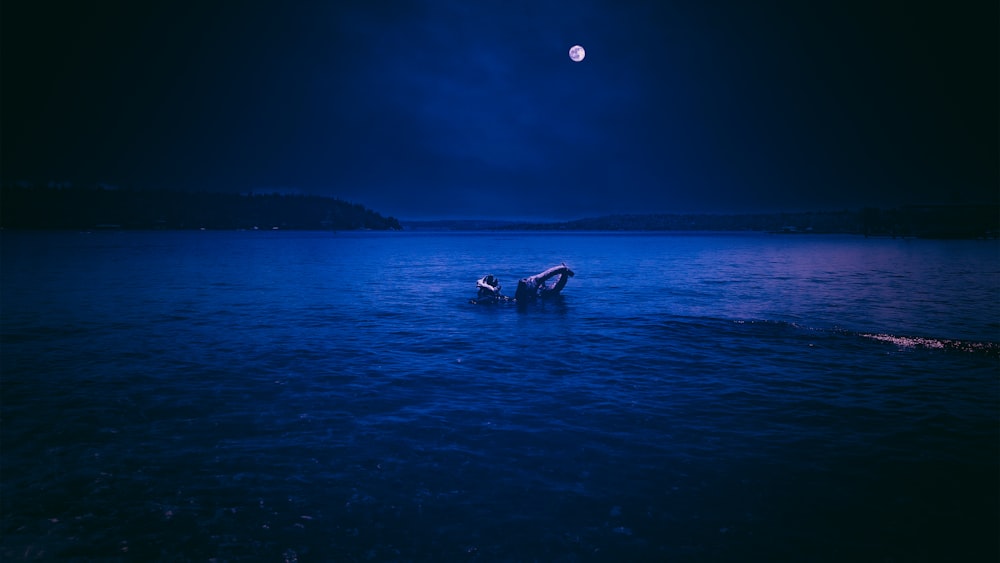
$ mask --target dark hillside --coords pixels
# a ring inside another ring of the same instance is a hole
[[[395,218],[383,216],[363,206],[328,197],[301,195],[246,195],[173,191],[124,190],[97,188],[65,188],[6,186],[0,192],[0,227],[26,229],[81,229],[104,228],[143,229],[253,229],[354,230],[360,229],[383,230],[400,230],[400,225]]]

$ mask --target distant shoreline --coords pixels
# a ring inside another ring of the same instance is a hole
[[[991,239],[1000,236],[1000,204],[912,205],[889,209],[871,208],[831,211],[715,214],[615,214],[564,221],[517,221],[497,219],[403,220],[384,216],[360,204],[329,197],[297,194],[235,194],[155,190],[110,189],[105,187],[78,188],[7,185],[0,190],[0,229],[91,230],[231,230],[395,231],[472,231],[593,232],[760,232],[787,235],[850,234],[878,237],[910,237],[948,239]]]
[[[873,237],[968,238],[996,238],[1000,232],[1000,205],[975,205],[906,206],[894,209],[866,208],[862,210],[780,213],[728,214],[646,214],[612,215],[557,222],[538,222],[491,220],[455,220],[401,221],[402,229],[410,231],[527,231],[552,232],[756,232],[786,235],[849,234]]]
[[[22,186],[4,186],[0,194],[0,228],[16,229],[147,230],[402,230],[398,220],[392,217],[385,217],[359,204],[329,197],[295,194],[238,194],[193,192],[170,190],[121,190],[102,187],[74,188]]]

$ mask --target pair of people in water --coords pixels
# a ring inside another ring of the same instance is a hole
[[[530,302],[539,297],[546,298],[558,295],[568,282],[568,278],[576,275],[564,264],[560,264],[535,275],[520,279],[513,299],[501,294],[501,284],[495,276],[489,274],[477,280],[477,297],[471,301],[477,304],[485,304],[506,301],[515,301],[521,303]],[[558,274],[559,278],[553,285],[547,284],[548,280]]]

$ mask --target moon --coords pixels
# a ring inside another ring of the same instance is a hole
[[[569,56],[573,61],[578,62],[583,61],[586,55],[585,49],[579,45],[575,45],[569,49]]]

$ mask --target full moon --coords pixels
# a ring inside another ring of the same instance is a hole
[[[577,62],[581,62],[585,58],[586,54],[585,49],[579,45],[575,45],[569,49],[569,56],[573,61]]]

